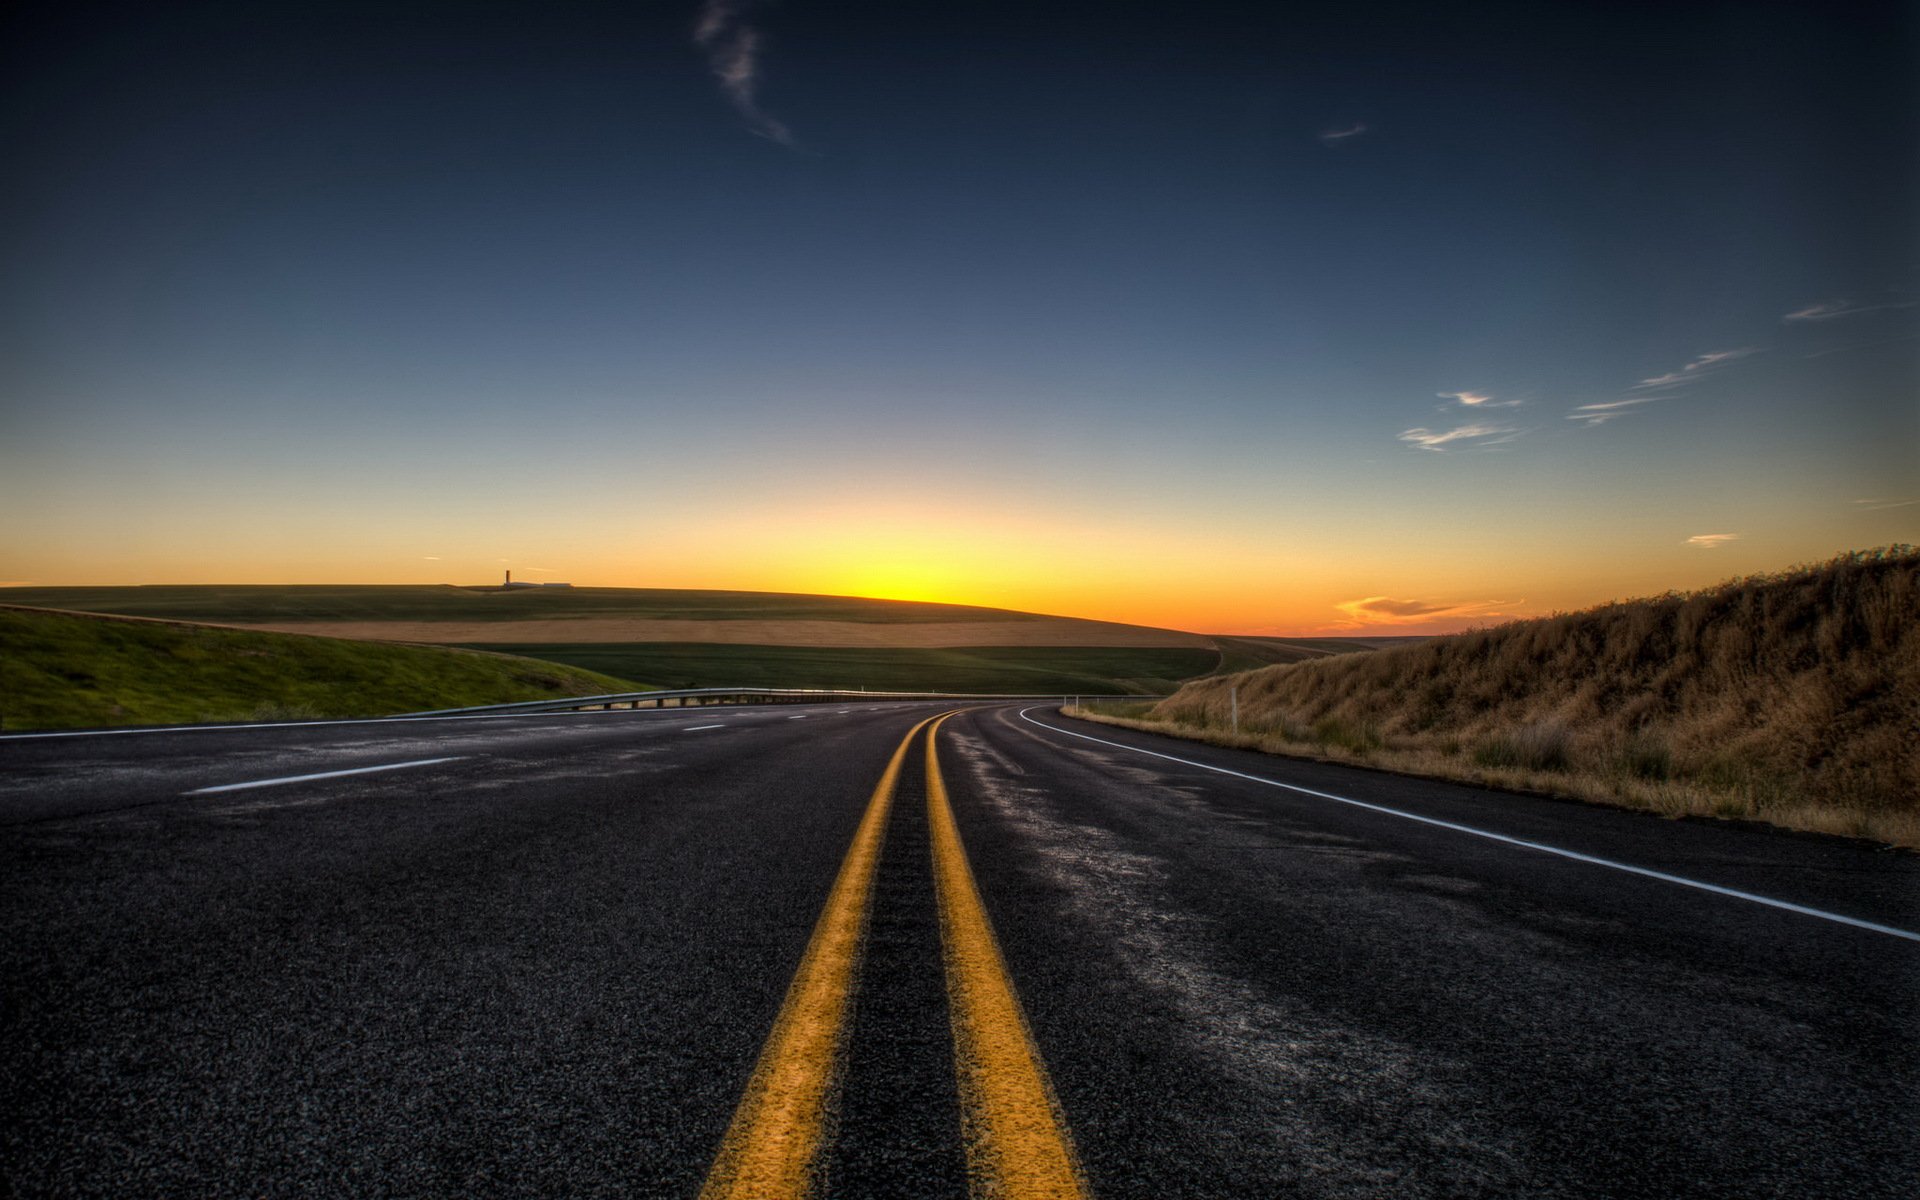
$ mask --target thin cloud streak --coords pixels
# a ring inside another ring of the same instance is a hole
[[[1512,426],[1484,423],[1476,423],[1441,431],[1418,427],[1406,430],[1397,435],[1398,440],[1423,450],[1441,452],[1459,442],[1462,448],[1481,448],[1510,442],[1519,436],[1519,431]]]
[[[1514,615],[1500,610],[1525,605],[1525,600],[1507,601],[1435,602],[1379,596],[1336,602],[1335,607],[1346,619],[1337,626],[1350,629],[1374,626],[1404,626],[1442,621],[1457,621],[1475,618],[1502,618]]]
[[[1519,407],[1523,402],[1519,400],[1497,400],[1491,394],[1471,391],[1463,391],[1452,393],[1436,393],[1440,398],[1452,400],[1465,407],[1478,409]]]
[[[1592,403],[1580,406],[1575,412],[1602,410],[1613,410],[1643,405],[1656,402],[1660,398],[1651,396],[1625,398],[1613,401]]]
[[[1678,370],[1640,381],[1631,390],[1663,390],[1696,382],[1727,364],[1749,356],[1758,352],[1757,348],[1748,347],[1725,351],[1707,353],[1699,356]]]
[[[1845,318],[1873,312],[1914,307],[1916,302],[1911,301],[1866,305],[1857,305],[1845,299],[1817,303],[1782,316],[1782,322],[1821,322]]]
[[[694,30],[694,42],[707,53],[710,66],[722,90],[747,123],[750,132],[793,150],[801,149],[786,125],[763,109],[758,100],[759,75],[763,41],[760,31],[746,19],[755,5],[754,0],[706,0]]]
[[[1655,402],[1659,397],[1643,396],[1582,405],[1566,415],[1566,419],[1584,422],[1589,425],[1598,425],[1630,414],[1633,408]]]
[[[1687,538],[1684,544],[1706,550],[1716,549],[1729,542],[1739,539],[1740,535],[1731,533],[1693,535]]]
[[[1581,405],[1566,415],[1567,419],[1582,422],[1584,427],[1595,427],[1630,414],[1634,407],[1671,397],[1679,389],[1696,383],[1735,362],[1760,352],[1758,347],[1745,347],[1701,354],[1677,370],[1639,381],[1627,390],[1631,393],[1648,393],[1643,395],[1632,395],[1618,400]]]
[[[1324,144],[1333,145],[1368,132],[1369,128],[1365,122],[1356,122],[1348,128],[1323,131],[1318,137]]]
[[[1692,372],[1713,367],[1725,362],[1736,360],[1756,352],[1755,348],[1743,348],[1731,351],[1709,353],[1702,356],[1682,369],[1687,372]]]
[[[1854,501],[1854,505],[1865,511],[1878,511],[1905,507],[1920,504],[1920,498],[1912,499],[1862,499]]]

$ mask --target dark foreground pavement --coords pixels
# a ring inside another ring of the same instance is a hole
[[[16,1195],[694,1195],[700,1187],[883,765],[908,730],[935,707],[726,709],[0,741],[0,1187]],[[1647,817],[1196,746],[1001,706],[956,716],[939,733],[944,773],[973,869],[1093,1192],[1106,1196],[1910,1196],[1920,1171],[1920,942],[1486,839],[1133,752],[1134,746],[1904,930],[1920,929],[1920,861],[1849,842]],[[909,755],[879,870],[824,1189],[830,1195],[958,1195],[966,1187],[919,757]],[[196,796],[197,788],[439,758],[443,763]]]

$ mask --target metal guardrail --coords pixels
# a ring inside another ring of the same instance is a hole
[[[790,689],[725,687],[660,690],[476,706],[399,714],[403,717],[441,717],[477,714],[532,714],[595,709],[689,707],[732,704],[813,703],[880,700],[979,701],[1122,700],[1154,701],[1165,697],[1129,695],[1001,694],[934,692],[887,692],[822,689]]]

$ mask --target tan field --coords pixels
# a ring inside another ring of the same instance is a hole
[[[836,620],[719,620],[601,617],[563,619],[468,621],[311,621],[227,624],[240,628],[351,639],[436,644],[544,644],[691,643],[833,647],[934,648],[1005,646],[1167,647],[1215,649],[1215,640],[1204,635],[1140,626],[1063,618],[993,621],[889,623]]]

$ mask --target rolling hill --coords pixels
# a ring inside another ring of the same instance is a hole
[[[1183,681],[1220,670],[1372,649],[1364,640],[1215,637],[1175,630],[972,606],[801,594],[660,589],[322,585],[318,586],[171,586],[3,589],[0,601],[60,609],[211,623],[252,630],[481,649],[535,658],[667,686],[810,686],[1072,694],[1095,692],[1164,695]]]
[[[0,728],[19,730],[229,721],[371,716],[446,707],[602,694],[640,687],[628,681],[561,664],[459,649],[379,644],[166,621],[0,607]]]

